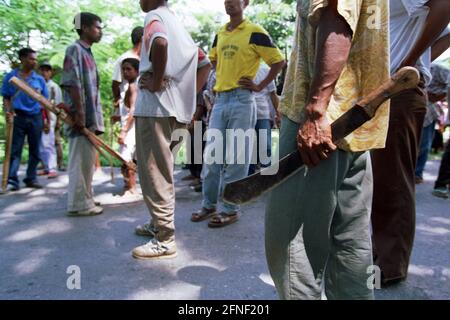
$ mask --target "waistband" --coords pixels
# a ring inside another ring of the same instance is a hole
[[[30,117],[42,116],[42,115],[41,111],[40,111],[36,113],[30,113],[26,111],[19,109],[14,109],[14,112],[16,115]]]
[[[217,92],[217,96],[231,95],[234,94],[242,92],[243,93],[248,93],[252,94],[253,92],[247,89],[239,88],[234,88],[236,89],[226,90],[228,91]]]

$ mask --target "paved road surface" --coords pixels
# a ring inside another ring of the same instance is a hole
[[[148,219],[148,212],[143,202],[121,204],[119,199],[110,194],[120,191],[122,181],[117,170],[115,184],[111,183],[108,168],[102,173],[97,173],[95,177],[96,198],[104,204],[105,213],[97,217],[83,218],[70,218],[65,216],[67,175],[60,175],[57,180],[40,179],[47,186],[44,190],[23,189],[17,193],[0,196],[0,299],[278,299],[267,270],[264,253],[263,228],[264,204],[263,200],[245,207],[243,216],[239,222],[224,229],[214,230],[208,229],[206,221],[196,224],[189,222],[190,213],[199,207],[200,195],[192,191],[180,180],[187,172],[177,171],[177,198],[176,217],[178,257],[172,260],[152,261],[138,261],[130,257],[130,251],[136,246],[144,243],[145,239],[133,234],[134,227]],[[378,299],[450,299],[450,200],[436,199],[430,193],[439,162],[429,162],[425,178],[427,182],[417,188],[417,228],[416,239],[408,281],[387,290],[379,290],[375,293]],[[67,268],[72,265],[79,266],[81,273],[81,290],[68,290],[67,285]]]

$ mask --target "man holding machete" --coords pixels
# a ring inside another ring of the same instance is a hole
[[[323,287],[328,299],[373,299],[373,292],[368,285],[368,267],[372,265],[372,253],[369,227],[370,217],[367,204],[371,199],[371,188],[362,188],[364,178],[372,173],[367,168],[369,156],[367,150],[384,147],[387,132],[388,114],[388,103],[384,104],[378,111],[374,119],[334,145],[332,141],[330,124],[349,109],[360,98],[365,96],[389,79],[388,4],[382,0],[299,0],[296,34],[281,105],[282,121],[280,139],[280,156],[282,157],[298,148],[308,169],[299,171],[274,190],[270,196],[266,214],[266,251],[269,269],[281,299],[320,299]]]

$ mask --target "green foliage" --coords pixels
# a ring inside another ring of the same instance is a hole
[[[30,47],[38,51],[38,57],[40,61],[47,59],[58,69],[54,81],[59,82],[66,47],[78,38],[73,25],[74,16],[81,11],[88,11],[99,15],[105,24],[104,35],[101,43],[93,45],[93,51],[100,74],[100,88],[105,120],[107,129],[102,138],[109,143],[111,142],[111,133],[120,130],[117,126],[111,127],[109,119],[112,112],[112,103],[111,80],[113,64],[119,55],[131,48],[130,33],[134,26],[142,25],[144,16],[140,9],[138,1],[121,0],[0,0],[0,64],[0,68],[7,66],[14,69],[18,64],[17,51],[22,47]],[[263,26],[271,35],[275,42],[282,50],[289,48],[290,38],[293,32],[293,22],[295,18],[295,0],[282,0],[262,1],[253,0],[247,14],[251,20]],[[181,0],[169,2],[176,7],[183,19],[196,42],[206,53],[210,49],[213,38],[223,21],[223,16],[208,12],[193,15],[182,12],[181,8],[189,5],[189,1]],[[4,115],[0,111],[0,145],[4,139]],[[0,76],[0,82],[3,78],[4,71]],[[4,153],[0,153],[1,159]]]
[[[294,25],[296,17],[295,1],[288,1],[275,0],[271,1],[254,1],[255,5],[250,6],[248,10],[248,15],[251,20],[259,24],[266,29],[271,36],[277,46],[287,55],[287,52],[291,47],[292,38],[294,30]]]
[[[201,48],[207,53],[211,47],[214,37],[220,27],[220,23],[219,23],[214,15],[210,13],[206,14],[196,14],[195,17],[198,23],[196,26],[189,28],[189,30],[194,40],[199,46]]]

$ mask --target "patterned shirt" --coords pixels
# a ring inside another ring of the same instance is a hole
[[[64,102],[69,108],[72,113],[76,113],[76,109],[70,95],[69,87],[75,87],[80,91],[81,103],[85,113],[85,117],[86,121],[85,126],[90,130],[98,134],[104,133],[104,124],[102,110],[100,103],[99,78],[96,64],[91,49],[85,44],[80,41],[77,41],[66,49],[62,76],[61,81],[61,86],[63,90]],[[81,134],[68,127],[68,133],[72,138]]]
[[[384,0],[339,0],[338,5],[338,12],[345,19],[352,31],[352,43],[349,58],[341,74],[331,98],[327,113],[328,119],[331,123],[352,107],[357,101],[365,96],[389,79],[389,34],[388,21],[389,13],[388,2]],[[327,5],[328,1],[324,0],[298,0],[298,14],[294,46],[290,60],[280,107],[280,111],[291,120],[303,124],[303,110],[306,104],[314,72],[316,26],[323,8]],[[379,148],[384,148],[388,129],[389,109],[388,101],[378,111],[374,119],[337,143],[338,147],[344,150],[356,152]]]
[[[427,90],[429,92],[438,95],[447,94],[450,83],[450,69],[438,64],[433,63],[431,66],[431,71],[432,79],[430,84],[428,85]],[[427,106],[427,112],[424,120],[423,127],[427,127],[437,120],[441,115],[443,111],[439,104],[429,102]],[[447,101],[449,98],[447,96]]]

